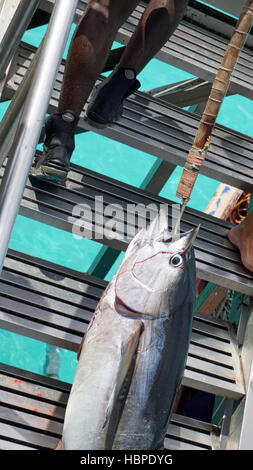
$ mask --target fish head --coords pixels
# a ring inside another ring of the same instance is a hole
[[[131,242],[123,260],[116,274],[115,285],[115,307],[118,312],[125,315],[151,317],[167,316],[171,315],[179,309],[183,302],[189,301],[192,305],[195,298],[195,284],[196,280],[194,251],[193,244],[197,234],[198,228],[178,236],[176,240],[168,230],[168,220],[165,212],[160,212],[151,224],[148,229],[142,229]]]

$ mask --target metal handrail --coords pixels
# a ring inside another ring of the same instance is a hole
[[[24,107],[18,126],[7,164],[0,189],[0,270],[2,269],[12,232],[19,209],[27,179],[30,169],[45,117],[55,80],[77,6],[78,0],[65,1],[57,0],[54,7],[48,27],[43,47],[39,56],[37,66],[31,81],[31,85],[29,89]]]
[[[10,22],[2,40],[0,44],[0,79],[2,78],[10,61],[12,57],[16,47],[20,40],[23,34],[30,22],[41,0],[21,0]]]
[[[9,153],[13,143],[19,120],[21,116],[26,98],[31,85],[32,78],[36,69],[41,50],[44,43],[44,38],[33,58],[32,62],[29,69],[15,93],[13,98],[6,111],[0,125],[0,169],[3,164],[5,159]]]
[[[16,49],[40,2],[40,0],[16,0],[19,2],[16,6],[16,10],[5,31],[0,43],[0,80],[2,80],[2,87],[4,87],[6,78],[10,64]],[[5,114],[0,126],[0,167],[1,167],[10,149],[17,126],[18,119],[19,119],[23,108],[23,104],[28,90],[33,71],[35,67],[38,54],[36,54],[34,58],[33,63],[24,80],[23,80]],[[0,6],[0,24],[5,11],[4,9],[6,0],[3,0],[3,2]]]

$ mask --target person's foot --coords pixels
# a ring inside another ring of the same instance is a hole
[[[53,147],[44,149],[43,154],[38,157],[36,157],[33,165],[31,169],[31,175],[40,179],[46,180],[48,181],[62,183],[66,180],[68,172],[70,168],[69,159],[69,155],[64,146],[57,146]]]
[[[56,113],[49,116],[45,123],[45,137],[43,149],[43,154],[36,158],[31,169],[31,175],[41,179],[44,179],[55,182],[65,182],[70,166],[70,159],[75,146],[74,143],[74,136],[78,120],[71,110],[67,110],[62,113]]]
[[[242,264],[249,270],[253,272],[253,210],[247,216],[240,224],[235,226],[228,233],[228,237],[231,243],[237,247],[240,251]]]
[[[125,68],[117,66],[110,76],[103,80],[100,84],[96,86],[91,96],[91,99],[87,109],[86,116],[88,123],[94,127],[103,128],[115,121],[120,117],[123,109],[123,101],[140,87],[140,83],[136,78],[136,72],[132,69]]]

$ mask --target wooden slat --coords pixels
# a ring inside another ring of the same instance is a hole
[[[10,451],[15,450],[36,450],[36,448],[30,447],[29,444],[27,445],[20,444],[16,442],[14,442],[4,439],[0,438],[0,450],[6,450]]]
[[[192,345],[191,343],[189,352],[192,356],[202,358],[205,360],[210,360],[214,363],[216,363],[219,365],[227,367],[233,367],[234,365],[232,357],[219,351],[210,351],[210,349],[206,348],[193,344]]]
[[[193,433],[191,429],[189,429],[174,425],[170,424],[169,428],[167,432],[170,438],[175,438],[178,440],[182,440],[190,442],[192,442],[194,435],[194,440],[198,442],[198,444],[200,444],[206,449],[210,449],[211,447],[210,435],[206,434],[196,431]]]
[[[25,445],[27,444],[41,450],[46,449],[54,449],[58,443],[59,439],[40,433],[40,432],[28,430],[23,427],[19,427],[12,424],[7,424],[0,421],[0,436],[4,436],[5,440],[9,440],[14,443],[15,441],[19,445]]]
[[[173,165],[179,165],[183,166],[199,123],[199,117],[191,113],[150,97],[150,95],[142,93],[137,93],[126,100],[122,117],[119,121],[103,130],[91,128],[83,118],[83,113],[79,125],[81,129],[93,131],[144,151],[168,162]],[[212,138],[212,144],[209,150],[204,163],[201,168],[202,173],[215,179],[239,188],[249,192],[253,191],[252,179],[253,175],[253,161],[252,157],[253,139],[219,125],[216,125]],[[36,49],[22,43],[10,72],[6,98],[10,99],[21,82]],[[64,71],[64,64],[62,64],[56,80],[48,112],[53,112],[57,110],[60,90]]]
[[[23,371],[10,366],[0,364],[0,373],[1,387],[5,389],[0,391],[1,396],[0,417],[0,449],[12,450],[31,449],[54,449],[61,436],[65,409],[68,397],[64,390],[70,391],[70,385],[56,380]],[[173,414],[165,439],[165,449],[182,449],[209,450],[213,449],[212,440],[212,434],[220,430],[215,426],[206,424],[190,418],[183,417]],[[48,397],[54,396],[55,409],[50,409],[51,403],[47,402]],[[63,395],[54,392],[63,388]],[[38,386],[43,390],[43,394],[38,394]],[[60,408],[61,414],[56,413]]]
[[[195,331],[198,331],[199,329],[207,335],[210,336],[214,336],[222,341],[227,342],[231,341],[230,340],[230,329],[227,323],[221,321],[220,323],[209,322],[209,316],[208,318],[203,315],[199,315],[201,316],[195,318],[193,322],[193,327]]]
[[[211,337],[207,335],[202,334],[200,330],[196,333],[195,329],[193,329],[191,338],[193,343],[203,347],[210,351],[210,355],[211,354],[213,350],[218,351],[224,354],[225,355],[231,355],[231,351],[230,342],[225,342],[221,341],[215,337]]]
[[[80,204],[86,204],[92,209],[93,225],[93,231],[87,234],[98,242],[119,250],[125,250],[131,238],[138,230],[137,224],[128,220],[127,216],[134,212],[137,204],[144,204],[145,208],[154,203],[154,208],[158,210],[164,204],[168,207],[169,219],[171,215],[173,202],[138,189],[97,174],[73,165],[65,186],[50,184],[30,178],[26,187],[20,209],[20,213],[25,216],[73,233],[78,217],[73,216],[76,207]],[[253,278],[252,273],[242,266],[239,251],[228,241],[227,234],[232,225],[206,214],[187,208],[184,213],[181,223],[182,231],[190,230],[200,224],[200,229],[195,244],[195,254],[198,277],[251,296],[253,292]],[[116,238],[107,237],[105,229],[111,217],[103,215],[107,206],[112,203],[121,206],[122,210],[117,219],[120,225]],[[103,200],[102,211],[98,208],[97,201],[99,195]],[[86,232],[80,232],[80,236],[87,236]],[[144,225],[145,218],[141,217]],[[96,223],[94,213],[96,209]],[[84,216],[81,221],[86,221]]]
[[[94,308],[107,284],[106,282],[80,273],[80,279],[77,272],[43,261],[40,271],[38,259],[10,250],[6,259],[0,284],[0,327],[73,351],[77,351],[94,311],[86,308],[86,302],[90,306],[89,284],[96,295],[94,302]],[[225,396],[238,398],[244,395],[244,391],[241,374],[238,353],[236,352],[231,328],[226,323],[195,313],[188,358],[183,382],[194,388],[207,390],[211,393],[218,391]],[[57,298],[63,290],[68,289],[68,278],[73,292],[83,292],[82,296],[78,297],[82,305],[73,306],[71,296],[63,295],[65,308],[62,312],[62,304]],[[70,305],[71,316],[67,316],[68,305]],[[44,288],[48,279],[50,289]],[[29,270],[32,278],[27,277]],[[40,285],[44,287],[40,290]]]
[[[156,57],[161,60],[178,67],[203,79],[212,82],[215,76],[229,39],[233,30],[233,26],[229,26],[225,21],[225,15],[223,15],[224,27],[220,26],[221,34],[217,34],[217,21],[220,23],[215,17],[212,23],[212,17],[205,14],[202,15],[203,25],[196,26],[193,23],[198,13],[198,5],[195,1],[194,8],[188,8],[184,19],[180,24],[172,36],[158,53]],[[253,85],[252,76],[252,70],[246,65],[253,61],[253,53],[249,47],[244,47],[231,80],[231,89],[236,93],[252,98]],[[145,8],[145,4],[141,2],[126,22],[119,30],[116,39],[123,44],[128,43]],[[85,9],[89,0],[84,0],[79,2],[75,21],[79,21],[80,17]],[[51,11],[55,0],[42,0],[40,7],[47,11]],[[225,31],[228,39],[223,38]],[[250,45],[253,42],[249,40]]]
[[[50,418],[55,417],[55,411],[56,410],[52,409],[52,414],[46,417],[40,415],[44,415],[44,408],[42,402],[36,402],[36,407],[32,408],[33,404],[33,400],[27,398],[22,400],[21,394],[16,397],[15,404],[18,409],[14,409],[10,406],[0,406],[0,420],[6,423],[10,422],[14,425],[23,427],[24,426],[31,428],[38,429],[42,432],[50,434],[57,439],[59,439],[61,435],[62,431],[62,419],[60,422]],[[23,409],[31,411],[32,412],[24,412]]]

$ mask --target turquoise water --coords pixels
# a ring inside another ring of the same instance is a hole
[[[45,259],[64,266],[84,272],[88,272],[94,260],[99,254],[102,248],[101,244],[85,239],[75,239],[71,234],[23,217],[18,216],[10,242],[10,247],[28,254]],[[76,137],[76,148],[72,158],[72,162],[137,187],[143,187],[146,176],[157,161],[156,157],[90,132]],[[43,343],[8,332],[0,330],[0,361],[12,365],[43,374],[45,369],[45,363],[47,352],[47,346]],[[226,97],[218,118],[218,122],[246,134],[253,136],[253,106],[251,101],[240,96]],[[141,89],[145,90],[187,79],[193,76],[157,60],[153,59],[139,77],[142,84]],[[220,183],[204,176],[199,175],[189,206],[199,210],[203,211]],[[71,352],[59,349],[60,363],[59,379],[72,382],[77,364],[76,355]],[[175,195],[182,168],[177,167],[159,195],[172,200],[178,201]],[[35,30],[26,32],[23,39],[37,47],[41,40],[46,28],[42,27]],[[123,256],[122,252],[104,279],[109,281],[116,270]],[[2,103],[0,107],[0,118],[2,117],[9,103]],[[73,26],[69,40],[68,46],[74,30]],[[118,47],[116,42],[113,47]],[[67,52],[67,47],[64,56]]]
[[[226,12],[223,10],[213,6],[214,5],[211,5],[207,2],[205,2],[201,0],[197,0],[198,2],[209,6],[215,10],[219,11],[223,13],[225,13],[229,16],[236,19],[239,18],[235,16]]]

